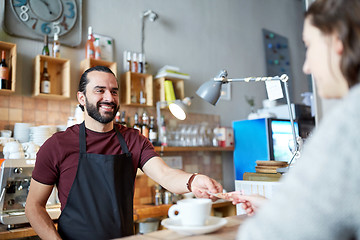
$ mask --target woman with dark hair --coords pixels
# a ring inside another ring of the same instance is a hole
[[[341,98],[342,102],[325,117],[305,146],[301,157],[293,169],[281,179],[282,183],[271,200],[267,200],[254,196],[243,196],[237,203],[242,202],[243,207],[249,215],[256,215],[246,221],[240,228],[238,239],[244,240],[251,239],[318,239],[360,239],[360,209],[358,205],[360,198],[360,132],[359,128],[360,118],[360,4],[360,0],[317,0],[310,7],[305,16],[303,39],[307,48],[305,61],[303,67],[304,73],[313,75],[316,83],[319,96],[325,99]]]

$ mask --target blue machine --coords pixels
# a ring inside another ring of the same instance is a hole
[[[275,119],[269,118],[262,118],[260,119],[235,121],[233,122],[235,149],[234,150],[234,160],[235,176],[236,180],[243,180],[243,174],[246,172],[255,172],[256,160],[271,160],[284,161],[288,162],[291,158],[292,153],[289,148],[293,139],[290,120]],[[295,121],[295,130],[298,136],[299,132],[297,123]]]

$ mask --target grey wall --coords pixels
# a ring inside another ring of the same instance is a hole
[[[205,102],[195,95],[196,89],[205,81],[217,74],[220,69],[227,68],[230,77],[266,76],[262,32],[262,27],[288,38],[289,42],[293,76],[293,99],[296,103],[301,101],[300,93],[309,91],[309,84],[301,70],[304,57],[304,48],[301,40],[303,16],[303,4],[301,0],[153,0],[108,0],[104,1],[94,0],[83,0],[83,40],[81,45],[76,48],[62,47],[62,57],[71,59],[71,92],[74,100],[80,74],[79,67],[80,61],[84,59],[84,48],[87,32],[87,27],[91,25],[96,33],[110,36],[114,39],[115,47],[115,59],[118,64],[118,73],[122,74],[122,51],[127,50],[140,51],[141,45],[141,13],[146,10],[151,9],[159,14],[159,20],[152,23],[147,21],[145,32],[145,50],[150,73],[155,74],[158,69],[166,64],[180,67],[182,71],[190,74],[192,79],[185,82],[185,96],[195,96],[190,111],[192,112],[221,115],[221,125],[230,126],[232,121],[246,118],[249,113],[250,109],[245,100],[245,95],[255,97],[256,107],[260,109],[262,100],[266,99],[265,84],[236,84],[232,86],[232,101],[220,101],[216,107]],[[13,37],[9,36],[0,29],[0,40],[16,43],[18,52],[16,94],[31,96],[33,76],[33,58],[42,51],[42,42]],[[234,190],[232,157],[230,153],[224,153],[224,187],[229,190]],[[0,0],[1,7],[5,0]]]
[[[261,29],[265,28],[287,37],[289,41],[293,75],[294,94],[293,98],[295,102],[301,102],[300,93],[308,91],[308,83],[301,71],[302,64],[304,57],[304,50],[301,38],[303,11],[302,1],[298,0],[162,0],[108,0],[104,1],[92,0],[83,0],[83,42],[78,48],[62,47],[62,57],[71,59],[71,77],[72,85],[71,92],[74,99],[79,77],[79,63],[84,57],[84,47],[88,26],[91,25],[96,33],[110,36],[114,38],[115,46],[115,59],[118,64],[119,73],[122,73],[122,51],[127,50],[140,51],[141,45],[141,20],[140,16],[143,11],[151,9],[159,14],[160,18],[155,22],[146,22],[145,37],[145,49],[150,68],[148,72],[155,74],[158,69],[166,64],[178,66],[183,71],[191,74],[191,80],[186,81],[184,93],[188,96],[195,96],[196,89],[205,81],[217,74],[220,69],[225,68],[229,71],[229,77],[266,76],[262,34]],[[190,111],[203,113],[220,114],[222,125],[231,126],[231,121],[246,118],[250,111],[244,96],[256,96],[256,106],[261,108],[261,103],[266,96],[264,84],[238,84],[232,85],[232,101],[220,101],[216,107],[210,105],[196,96],[191,107]],[[16,43],[18,48],[17,77],[17,86],[16,94],[31,95],[32,90],[33,58],[42,51],[42,42],[9,36],[0,29],[0,40]]]

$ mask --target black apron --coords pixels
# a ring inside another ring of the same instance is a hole
[[[131,153],[129,153],[125,140],[117,128],[114,127],[120,143],[123,154],[117,155],[106,155],[86,153],[86,137],[84,121],[80,126],[79,135],[80,153],[78,166],[76,176],[68,196],[66,205],[60,216],[58,223],[58,232],[63,239],[79,239],[83,240],[88,239],[110,239],[128,236],[133,234],[133,200],[135,173],[133,167]]]

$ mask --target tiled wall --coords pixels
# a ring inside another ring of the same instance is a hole
[[[72,111],[74,111],[76,105],[76,101],[66,100],[53,100],[41,99],[29,97],[12,95],[6,96],[0,96],[0,129],[8,129],[13,130],[15,122],[22,122],[31,123],[35,125],[66,125],[68,117],[71,116]]]
[[[14,124],[17,122],[24,122],[31,123],[36,126],[41,125],[66,125],[69,116],[74,116],[74,112],[78,101],[72,100],[52,100],[35,98],[22,96],[10,95],[6,96],[0,95],[0,130],[7,129],[14,130]],[[196,172],[202,173],[222,182],[222,164],[220,152],[172,152],[170,153],[165,153],[164,156],[182,156],[184,170],[191,173]],[[168,128],[176,128],[177,124],[198,124],[205,121],[209,126],[214,126],[218,125],[220,121],[220,117],[216,115],[209,115],[190,113],[186,120],[182,121],[178,121],[172,116],[170,112],[166,110],[161,110],[167,121]],[[141,175],[136,178],[135,189],[135,195],[134,204],[152,203],[154,198],[153,195],[155,182],[150,179],[145,175]],[[133,124],[133,117],[136,111],[140,115],[144,110],[150,115],[155,116],[156,108],[140,108],[121,106],[121,111],[126,111],[127,116],[131,116],[130,123]]]

